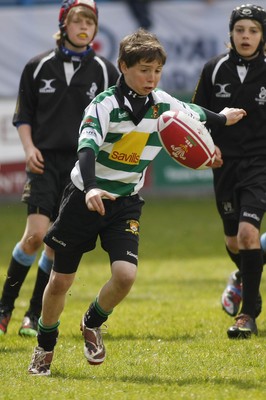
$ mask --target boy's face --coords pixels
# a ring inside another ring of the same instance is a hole
[[[262,40],[262,35],[263,37],[262,30],[260,24],[253,20],[247,19],[243,19],[236,22],[233,29],[232,34],[232,38],[237,52],[243,57],[247,59],[254,57],[254,54],[258,48],[259,45]]]
[[[124,61],[121,62],[120,67],[121,71],[124,75],[125,81],[128,86],[138,94],[143,96],[147,96],[152,90],[156,88],[161,77],[163,65],[156,60],[151,62],[148,62],[144,60],[139,60],[141,61],[131,67],[127,67]]]
[[[87,47],[91,42],[95,34],[96,25],[93,19],[82,15],[81,13],[75,13],[68,22],[66,26],[66,31],[69,38],[75,45],[79,46],[79,50],[68,42],[65,43],[66,47],[74,51],[85,51]]]

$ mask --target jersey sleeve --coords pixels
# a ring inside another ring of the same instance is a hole
[[[82,148],[78,153],[79,165],[80,171],[82,178],[85,192],[87,193],[90,190],[97,187],[96,179],[95,174],[95,155],[94,151],[90,148]]]
[[[201,107],[206,116],[206,121],[208,125],[224,126],[226,123],[226,117],[222,114],[217,113],[210,110],[211,106],[211,100],[213,89],[212,76],[215,65],[215,59],[212,59],[204,65],[199,79],[192,97],[192,106],[197,107],[195,108]]]
[[[32,126],[34,117],[36,112],[36,108],[38,103],[37,100],[35,84],[33,77],[33,68],[32,64],[28,63],[25,67],[21,75],[18,93],[15,111],[14,113],[12,122],[15,127],[19,124],[24,123],[28,124]]]
[[[213,66],[212,62],[209,62],[205,64],[203,68],[195,89],[192,98],[192,103],[194,103],[203,107],[208,108],[210,107],[210,101],[213,87],[212,82],[212,78]]]
[[[84,116],[80,127],[78,145],[78,151],[79,151],[85,148],[90,148],[94,150],[96,158],[99,152],[99,149],[104,142],[104,140],[108,132],[108,128],[110,120],[110,115],[109,110],[101,103],[96,102],[98,101],[93,101],[87,108],[84,113]]]

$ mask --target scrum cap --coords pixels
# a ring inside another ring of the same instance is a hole
[[[67,15],[70,10],[71,9],[75,7],[82,6],[88,7],[91,10],[95,13],[97,19],[98,17],[98,10],[96,4],[94,0],[63,0],[60,10],[59,15],[59,27],[61,30],[63,26]]]
[[[246,4],[237,7],[232,11],[229,23],[229,25],[230,33],[233,29],[234,25],[238,20],[245,19],[250,19],[255,20],[261,24],[263,33],[263,38],[265,42],[266,40],[266,11],[260,6],[250,4]]]

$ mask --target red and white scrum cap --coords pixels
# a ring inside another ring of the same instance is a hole
[[[82,6],[88,7],[88,8],[94,12],[97,18],[98,18],[98,9],[96,4],[94,0],[63,0],[60,10],[59,15],[59,28],[62,28],[64,24],[67,15],[70,10],[71,9],[75,7]]]

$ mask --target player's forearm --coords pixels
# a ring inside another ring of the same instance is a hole
[[[28,150],[35,146],[32,140],[32,130],[30,125],[26,124],[22,124],[17,127],[17,128],[21,142],[23,146],[25,153],[27,154]]]
[[[80,170],[84,186],[84,189],[86,193],[92,189],[97,187],[96,179],[95,174],[95,155],[94,151],[90,148],[82,148],[84,149],[80,150],[78,154]]]

